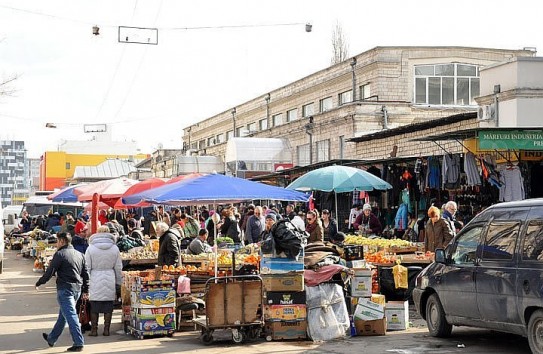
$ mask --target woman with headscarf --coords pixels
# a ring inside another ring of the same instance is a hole
[[[116,238],[111,232],[110,234],[108,225],[103,225],[98,228],[97,233],[92,235],[89,240],[89,246],[85,254],[85,259],[90,277],[89,284],[89,298],[91,305],[91,331],[90,336],[97,336],[99,314],[104,312],[104,325],[103,336],[110,336],[110,327],[116,294],[116,288],[121,286],[122,280],[122,263],[120,253],[116,243]]]
[[[440,214],[440,211],[437,207],[433,206],[429,208],[428,213],[429,220],[425,227],[425,251],[435,252],[436,248],[445,248],[453,238],[454,234],[449,222],[442,218]]]

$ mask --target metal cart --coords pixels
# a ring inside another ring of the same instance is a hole
[[[200,341],[207,345],[213,342],[213,332],[218,329],[230,329],[232,332],[232,340],[236,343],[241,343],[247,340],[253,340],[259,338],[264,324],[263,318],[262,307],[263,283],[261,277],[257,275],[246,275],[242,276],[236,276],[218,277],[210,278],[206,283],[206,292],[205,296],[206,308],[206,317],[193,320],[195,324],[201,331]]]

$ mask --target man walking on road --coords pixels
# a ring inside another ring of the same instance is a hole
[[[73,248],[71,244],[71,236],[66,233],[58,233],[57,251],[53,257],[49,267],[45,273],[36,283],[36,290],[41,285],[47,283],[54,274],[56,274],[57,296],[57,301],[60,307],[58,318],[52,330],[49,334],[43,333],[43,337],[47,342],[50,347],[53,347],[60,336],[66,324],[68,324],[73,343],[72,347],[68,347],[67,351],[72,352],[78,352],[83,350],[84,341],[75,305],[82,291],[84,296],[88,296],[88,287],[89,275],[86,267],[84,255]]]

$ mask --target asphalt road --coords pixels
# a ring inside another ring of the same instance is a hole
[[[482,353],[511,354],[530,353],[526,338],[485,330],[455,327],[451,339],[440,339],[429,337],[424,322],[411,310],[410,317],[413,326],[405,331],[387,332],[386,336],[368,337],[356,337],[322,343],[315,343],[310,341],[268,342],[262,339],[255,342],[236,345],[231,340],[229,331],[215,332],[214,336],[216,341],[207,347],[200,343],[197,332],[176,332],[172,338],[162,337],[139,340],[127,334],[122,330],[120,310],[116,310],[113,319],[111,337],[89,337],[85,335],[85,353],[92,353],[204,353],[208,354],[281,353],[291,354],[302,353],[399,353],[403,354],[428,353]],[[6,251],[4,273],[0,275],[0,353],[55,353],[64,352],[72,343],[67,327],[55,347],[49,348],[42,338],[40,333],[50,331],[56,319],[58,308],[55,298],[55,289],[54,278],[37,292],[33,286],[41,273],[33,273],[32,268],[33,260],[24,258],[13,251]]]

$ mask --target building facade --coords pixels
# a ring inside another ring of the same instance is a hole
[[[26,153],[24,141],[0,140],[0,204],[4,207],[11,204],[20,205],[28,198],[28,165],[26,159]]]
[[[388,142],[389,146],[377,149],[367,148],[359,149],[355,139],[370,134],[400,127],[471,112],[477,112],[478,106],[474,98],[480,96],[480,70],[487,66],[521,57],[533,57],[536,53],[531,50],[512,50],[459,47],[377,47],[341,63],[337,64],[232,108],[185,128],[183,134],[184,150],[199,154],[224,157],[228,140],[235,137],[283,138],[291,150],[293,166],[304,166],[335,159],[376,159],[390,156],[390,150],[394,148],[394,142]],[[428,149],[441,150],[434,143],[422,144],[413,143],[414,153],[423,149],[428,154]],[[474,121],[463,120],[454,124],[469,125]]]

